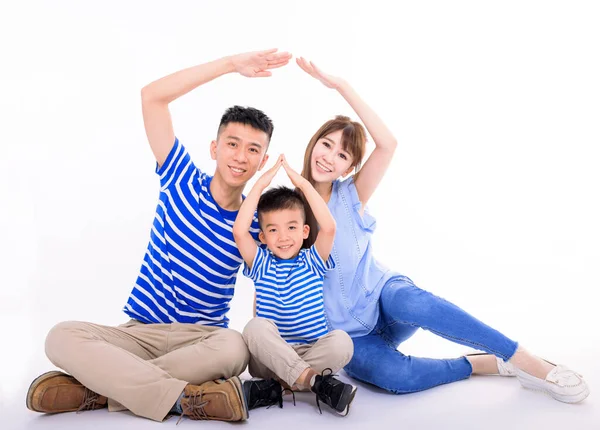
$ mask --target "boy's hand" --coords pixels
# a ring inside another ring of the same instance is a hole
[[[308,181],[289,166],[284,156],[282,154],[281,159],[282,157],[282,164],[286,172],[286,173],[294,186],[298,188],[302,189],[302,186]]]
[[[271,182],[281,167],[282,166],[283,154],[278,157],[278,158],[274,166],[265,172],[258,180],[256,184],[263,189],[267,187]]]
[[[312,62],[308,61],[302,57],[300,57],[295,60],[299,67],[314,78],[320,81],[324,85],[329,88],[338,89],[342,84],[345,81],[341,78],[331,75],[325,73],[321,70]]]
[[[272,49],[239,54],[230,57],[232,63],[236,72],[247,77],[268,77],[273,74],[268,70],[284,66],[288,63],[292,56],[292,54],[285,52],[277,52],[277,48]]]

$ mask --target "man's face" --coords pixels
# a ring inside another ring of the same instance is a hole
[[[291,259],[298,255],[303,244],[303,240],[307,238],[309,233],[309,226],[304,224],[304,215],[303,211],[297,208],[291,208],[266,212],[260,214],[261,231],[259,234],[259,238],[275,256],[281,259]]]
[[[226,184],[232,187],[243,187],[250,178],[265,165],[268,158],[266,153],[269,140],[266,133],[247,125],[239,123],[228,123],[221,131],[216,141],[212,141],[211,146],[211,158],[217,162],[216,172]]]

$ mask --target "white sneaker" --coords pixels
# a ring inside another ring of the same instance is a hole
[[[522,386],[532,390],[545,392],[555,399],[565,403],[577,403],[582,401],[587,398],[590,392],[588,387],[582,376],[563,365],[557,365],[554,369],[549,372],[544,380],[535,377],[519,369],[516,369],[517,377]]]
[[[495,356],[498,370],[498,375],[508,377],[513,377],[517,376],[517,371],[516,367],[512,364],[501,359]],[[493,355],[491,354],[478,352],[476,353],[471,353],[465,354],[465,357],[469,356],[488,355]]]
[[[517,375],[517,369],[513,364],[509,362],[505,362],[503,359],[496,357],[497,364],[498,370],[499,375],[503,376],[512,377],[516,377]]]

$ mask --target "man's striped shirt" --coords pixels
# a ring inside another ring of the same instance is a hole
[[[242,261],[233,237],[232,227],[238,212],[224,210],[217,205],[210,192],[211,177],[196,168],[184,146],[176,139],[173,147],[163,165],[155,171],[160,177],[160,195],[150,235],[150,239],[136,283],[124,308],[124,312],[131,317],[146,323],[194,323],[227,327],[229,321],[226,316],[233,294],[237,273]],[[258,221],[255,216],[250,232],[256,238],[259,231]]]
[[[278,327],[281,337],[291,344],[313,343],[328,332],[324,311],[323,298],[323,280],[325,272],[334,268],[335,264],[331,255],[326,262],[320,257],[315,246],[308,249],[302,249],[296,258],[289,260],[281,260],[274,256],[268,249],[258,248],[251,269],[245,265],[243,274],[254,281],[256,292],[256,316],[272,320]]]

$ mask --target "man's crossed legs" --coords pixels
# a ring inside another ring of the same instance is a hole
[[[90,402],[90,390],[102,396],[94,397],[92,407],[103,406],[108,398],[108,410],[115,411],[127,409],[139,416],[162,422],[179,400],[184,413],[190,417],[236,421],[247,419],[247,411],[237,376],[243,372],[249,360],[248,350],[241,335],[234,330],[193,324],[144,324],[133,320],[118,327],[112,327],[83,322],[62,322],[51,329],[46,340],[46,354],[52,363],[72,375],[78,381],[67,383],[64,376],[58,377],[55,372],[47,374],[53,381],[44,381],[43,377],[36,379],[28,391],[27,404],[30,409],[40,412],[59,412],[76,409]]]

